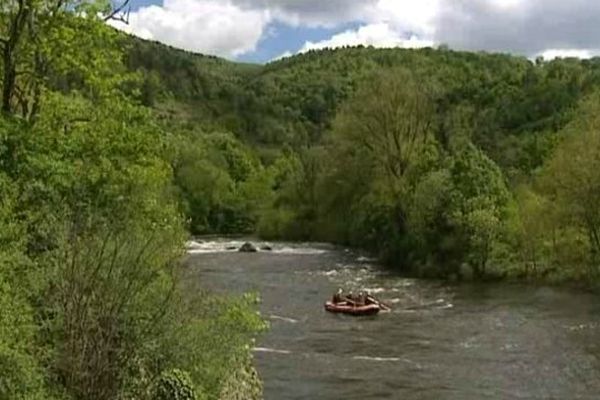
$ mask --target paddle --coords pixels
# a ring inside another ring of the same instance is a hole
[[[367,300],[372,302],[373,303],[378,305],[382,310],[387,311],[391,311],[391,307],[390,307],[384,303],[376,299],[370,295],[369,294],[366,298]]]
[[[345,297],[344,299],[346,303],[347,303],[353,306],[353,307],[357,307],[358,305],[358,303],[350,298],[349,297]]]

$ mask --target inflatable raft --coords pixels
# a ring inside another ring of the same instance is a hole
[[[374,315],[378,313],[381,309],[380,305],[374,304],[370,304],[358,306],[359,305],[353,305],[347,302],[334,303],[330,301],[325,303],[325,310],[329,312],[346,314],[354,316],[363,316]]]

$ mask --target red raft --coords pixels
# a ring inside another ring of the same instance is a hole
[[[325,303],[325,310],[329,312],[336,313],[341,313],[350,315],[355,316],[366,316],[378,314],[381,309],[380,305],[375,304],[359,305],[353,305],[347,302],[334,303],[330,301]]]

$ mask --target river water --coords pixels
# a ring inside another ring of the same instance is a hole
[[[215,241],[192,244],[188,264],[188,279],[197,279],[212,290],[233,293],[259,291],[262,299],[261,312],[270,322],[270,330],[258,339],[255,354],[256,365],[263,380],[266,400],[307,399],[340,400],[362,399],[600,399],[600,298],[594,295],[553,288],[516,285],[458,285],[409,279],[393,275],[377,266],[373,261],[349,251],[325,245],[297,245],[275,244],[272,252],[240,253],[226,249],[242,244],[238,242]],[[338,287],[354,290],[367,289],[395,307],[391,313],[361,318],[330,314],[324,311],[323,304]]]

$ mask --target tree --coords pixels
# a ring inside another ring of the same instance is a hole
[[[405,69],[390,69],[377,74],[362,86],[341,110],[334,121],[331,142],[326,152],[327,159],[322,187],[323,208],[320,213],[325,219],[324,226],[339,225],[343,227],[332,228],[348,238],[351,243],[365,245],[376,250],[395,263],[406,263],[403,241],[406,237],[406,219],[412,191],[420,176],[430,170],[438,161],[439,157],[436,141],[433,134],[437,118],[434,105],[434,91],[432,86]]]
[[[171,174],[167,163],[162,157],[162,133],[152,121],[148,111],[116,97],[111,102],[93,101],[78,97],[53,94],[48,96],[35,124],[13,123],[17,128],[3,142],[11,152],[10,162],[3,166],[16,182],[19,201],[11,217],[25,225],[19,237],[34,263],[35,278],[40,282],[29,294],[45,341],[52,352],[47,371],[48,381],[61,382],[65,391],[75,399],[112,399],[122,393],[127,384],[148,370],[155,357],[148,349],[162,340],[169,318],[176,284],[175,271],[184,234],[171,189]]]
[[[334,130],[341,140],[365,150],[374,163],[381,168],[392,183],[401,181],[418,160],[423,150],[431,141],[436,117],[433,99],[434,93],[432,86],[405,69],[392,69],[376,75],[362,87],[342,110],[336,120]]]
[[[559,210],[557,223],[561,223],[563,227],[571,227],[576,229],[567,236],[563,236],[563,240],[570,238],[584,244],[587,254],[587,261],[588,269],[586,273],[589,277],[597,277],[600,273],[600,160],[598,156],[600,152],[600,120],[598,113],[600,106],[600,94],[594,94],[582,103],[579,110],[579,117],[568,126],[563,133],[564,139],[545,166],[542,182],[543,189],[551,202],[556,204]]]
[[[18,51],[26,33],[27,23],[31,20],[28,16],[32,13],[33,3],[31,0],[17,0],[16,2],[12,1],[5,5],[0,16],[0,26],[4,27],[3,32],[0,32],[0,44],[2,52],[2,97],[1,110],[6,113],[12,112],[12,101],[15,94],[17,74],[17,69]]]
[[[105,18],[117,18],[129,0],[114,8],[105,0],[80,1],[70,0],[9,0],[0,11],[0,49],[2,53],[2,78],[0,82],[2,88],[1,111],[7,114],[19,114],[27,120],[34,120],[39,111],[42,99],[47,89],[84,89],[90,95],[101,96],[113,90],[121,82],[129,78],[124,69],[114,70],[115,62],[122,56],[116,47],[117,33],[104,27]]]
[[[468,143],[453,158],[453,163],[450,169],[453,186],[449,207],[449,214],[450,222],[457,228],[455,232],[461,239],[456,243],[463,248],[462,259],[470,265],[476,278],[482,278],[486,273],[487,266],[495,247],[502,238],[506,223],[509,218],[509,207],[511,199],[511,195],[506,185],[503,174],[497,165],[472,144]]]
[[[0,315],[0,399],[31,400],[52,398],[47,390],[44,371],[38,355],[41,350],[39,345],[38,328],[34,322],[36,314],[28,301],[32,287],[31,261],[25,256],[23,236],[24,226],[16,220],[14,211],[17,201],[17,188],[4,173],[0,173],[0,305],[2,311]]]
[[[198,400],[198,396],[188,373],[177,369],[171,371],[165,372],[161,376],[157,386],[155,400]]]
[[[190,220],[190,227],[193,233],[199,234],[212,232],[227,233],[238,233],[253,232],[258,221],[260,212],[270,201],[271,190],[270,185],[270,175],[260,164],[253,152],[230,134],[215,132],[208,134],[201,132],[185,132],[177,137],[172,164],[174,168],[175,182],[180,191],[184,211]]]
[[[554,226],[556,208],[551,205],[546,197],[531,187],[523,185],[515,189],[515,196],[518,208],[518,227],[517,238],[522,261],[524,265],[524,274],[527,276],[542,276],[548,272],[552,266],[550,265],[551,257],[549,245],[552,241]]]
[[[185,234],[172,183],[174,174],[166,154],[171,138],[160,126],[150,110],[138,105],[129,95],[137,95],[124,82],[121,48],[117,44],[121,34],[105,25],[98,12],[104,13],[104,3],[21,0],[0,5],[1,35],[10,39],[14,20],[25,10],[28,18],[8,64],[1,67],[17,73],[1,82],[8,95],[7,108],[0,116],[0,307],[0,398],[29,399],[47,398],[98,399],[132,398],[150,400],[154,385],[165,371],[188,371],[193,380],[184,386],[210,387],[209,395],[215,396],[238,368],[236,356],[249,353],[245,347],[262,325],[252,305],[222,301],[220,322],[183,303],[196,296],[191,292],[184,297],[178,276]],[[252,165],[238,142],[225,143],[219,162],[234,176],[248,180]],[[213,342],[214,348],[202,347],[195,340],[204,334],[208,337],[226,329],[232,339],[230,343]],[[210,375],[197,372],[218,368],[220,372]],[[199,360],[211,351],[224,357],[208,357]]]

